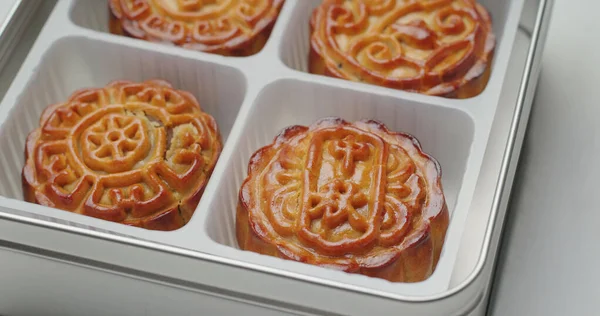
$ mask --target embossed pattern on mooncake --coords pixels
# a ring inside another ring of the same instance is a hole
[[[431,95],[459,98],[466,98],[478,95],[485,89],[491,70],[491,63],[495,47],[495,37],[493,33],[490,14],[475,0],[324,0],[322,4],[314,10],[311,21],[311,38],[310,69],[312,73]]]
[[[247,56],[252,55],[260,51],[266,42],[284,1],[285,0],[109,0],[110,14],[110,33],[118,34],[155,42],[168,43],[196,50],[230,56]]]
[[[216,123],[212,117],[202,111],[194,96],[187,92],[173,89],[169,83],[157,79],[140,83],[117,81],[99,89],[84,89],[74,93],[66,102],[49,106],[40,117],[40,127],[29,134],[26,144],[26,163],[23,169],[23,185],[26,201],[107,220],[154,230],[172,230],[182,227],[192,216],[220,153],[222,145]]]
[[[335,118],[327,118],[308,127],[302,126],[289,127],[276,138],[273,144],[264,147],[254,154],[249,165],[248,175],[241,189],[237,215],[237,240],[242,249],[321,266],[378,277],[397,282],[414,282],[426,279],[434,270],[441,252],[449,217],[441,185],[441,173],[438,163],[431,157],[423,153],[417,141],[409,135],[391,132],[380,123],[373,121],[362,121],[351,123]]]

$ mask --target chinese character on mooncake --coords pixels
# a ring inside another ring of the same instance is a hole
[[[423,152],[416,139],[406,134],[391,132],[383,124],[373,121],[360,121],[351,123],[335,118],[326,118],[309,127],[295,126],[287,128],[269,145],[257,151],[251,158],[246,179],[240,191],[237,215],[237,241],[242,249],[319,266],[386,279],[393,282],[415,282],[424,280],[432,274],[439,259],[449,220],[449,216],[442,188],[440,166],[433,158]]]

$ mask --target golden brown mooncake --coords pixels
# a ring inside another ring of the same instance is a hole
[[[248,56],[259,52],[265,44],[281,9],[284,0],[109,0],[110,18],[110,29],[112,33],[155,42],[169,43],[191,49],[228,56]]]
[[[362,121],[350,123],[338,118],[326,118],[309,127],[295,126],[287,128],[269,145],[257,151],[250,160],[247,177],[240,190],[236,224],[237,241],[241,249],[325,267],[382,278],[394,282],[415,282],[424,280],[432,274],[439,259],[449,220],[449,216],[442,189],[440,168],[435,159],[423,153],[416,139],[406,134],[390,132],[383,124],[373,121]]]
[[[480,94],[487,84],[491,70],[491,64],[496,42],[489,13],[475,0],[325,0],[313,12],[311,20],[311,50],[309,58],[310,72],[323,75],[430,95],[458,98],[468,98]]]
[[[115,81],[100,89],[83,89],[72,94],[66,102],[48,106],[40,118],[39,128],[32,131],[27,138],[25,153],[26,161],[23,170],[23,187],[25,200],[43,205],[98,218],[153,230],[175,230],[186,224],[193,214],[220,153],[222,146],[216,123],[212,117],[202,111],[195,97],[190,93],[172,88],[169,83],[159,80],[141,82]]]

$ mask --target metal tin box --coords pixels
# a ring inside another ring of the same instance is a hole
[[[338,314],[355,315],[403,313],[409,315],[480,315],[484,314],[499,240],[515,168],[539,71],[539,63],[550,15],[552,0],[480,0],[492,13],[497,45],[490,81],[483,93],[470,99],[458,100],[427,96],[309,74],[304,56],[308,55],[308,18],[319,0],[287,0],[265,48],[254,56],[239,58],[206,54],[113,35],[107,33],[108,15],[106,2],[93,0],[61,0],[54,9],[0,105],[0,224],[0,278],[3,284],[15,284],[0,288],[0,313],[13,314],[159,315],[201,313],[224,315]],[[331,114],[355,121],[366,117],[378,119],[393,129],[416,135],[426,151],[438,159],[444,171],[443,183],[451,216],[443,252],[435,273],[427,281],[409,284],[397,283],[325,269],[238,250],[235,240],[235,205],[250,155],[286,126],[309,123]],[[196,95],[204,109],[217,120],[225,143],[223,152],[192,220],[184,228],[171,232],[148,231],[23,202],[20,176],[25,136],[33,129],[43,108],[66,98],[74,89],[96,87],[117,79],[140,80],[160,77]],[[273,119],[267,124],[260,120],[267,112]]]

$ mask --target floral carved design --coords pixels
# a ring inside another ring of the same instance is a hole
[[[150,229],[171,230],[183,226],[191,217],[221,150],[220,136],[214,119],[201,110],[195,98],[187,92],[173,89],[167,82],[154,80],[141,83],[120,81],[112,83],[101,89],[87,89],[74,93],[67,102],[49,106],[42,115],[39,128],[31,132],[27,140],[26,163],[23,172],[25,198],[29,201],[95,217]]]

